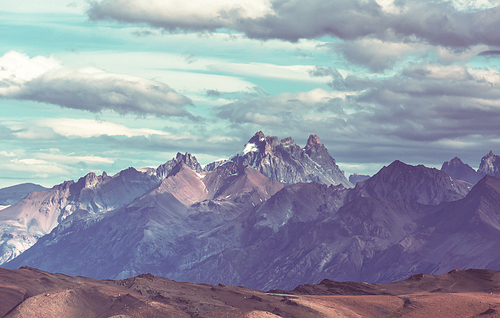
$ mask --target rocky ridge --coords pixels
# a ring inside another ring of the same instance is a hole
[[[336,185],[341,184],[348,188],[354,187],[344,176],[344,172],[340,170],[326,148],[321,142],[317,135],[310,135],[306,145],[303,149],[295,143],[291,137],[285,138],[281,140],[274,136],[270,136],[266,137],[260,130],[246,143],[243,150],[231,158],[230,160],[242,165],[250,165],[264,175],[272,178],[286,185],[302,182],[316,182],[329,185],[331,184]]]

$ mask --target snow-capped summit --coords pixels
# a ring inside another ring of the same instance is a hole
[[[246,143],[242,151],[235,155],[229,160],[242,165],[250,165],[266,176],[271,177],[280,182],[286,185],[301,182],[316,182],[329,185],[332,184],[336,185],[341,184],[348,188],[353,187],[336,164],[335,160],[331,157],[326,148],[321,142],[317,135],[311,135],[305,147],[298,146],[292,138],[288,137],[281,140],[275,136],[265,136],[262,131],[259,131]]]

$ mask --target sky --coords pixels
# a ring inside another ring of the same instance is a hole
[[[387,0],[95,0],[0,0],[0,188],[29,181],[50,187],[66,180],[76,180],[89,172],[114,174],[129,167],[155,167],[173,158],[177,152],[194,154],[202,165],[237,153],[258,130],[268,136],[291,137],[302,147],[310,134],[317,134],[347,176],[353,173],[372,175],[394,160],[440,168],[442,163],[457,156],[475,169],[488,151],[500,153],[500,0],[455,1]]]

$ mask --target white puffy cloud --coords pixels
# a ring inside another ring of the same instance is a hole
[[[139,115],[152,114],[159,116],[182,116],[190,118],[195,118],[184,108],[192,103],[190,99],[176,92],[168,86],[162,83],[128,75],[110,73],[90,67],[77,69],[66,68],[58,61],[52,57],[47,58],[42,56],[31,58],[24,54],[12,51],[6,54],[0,58],[0,97],[34,101],[54,104],[63,107],[98,112],[102,110],[109,109],[121,114],[134,113]]]
[[[16,155],[15,153],[11,152],[4,151],[0,151],[0,155],[2,156],[9,157],[15,157]]]

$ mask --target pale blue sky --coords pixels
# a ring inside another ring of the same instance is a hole
[[[277,1],[263,0],[253,1],[103,0],[95,2],[64,0],[46,2],[34,0],[12,1],[0,0],[0,188],[27,181],[52,186],[67,180],[75,180],[89,172],[113,174],[128,167],[157,166],[172,158],[177,152],[191,152],[204,164],[237,152],[257,130],[283,138],[291,136],[302,146],[311,133],[318,134],[347,176],[352,173],[372,174],[396,159],[409,163],[440,167],[443,161],[458,156],[475,168],[489,149],[500,154],[500,33],[500,10],[498,1],[400,1],[396,5],[389,0]]]

